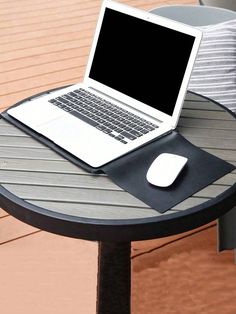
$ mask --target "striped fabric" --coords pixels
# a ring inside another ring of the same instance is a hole
[[[203,38],[194,67],[191,77],[188,89],[190,90],[206,96],[220,103],[236,113],[236,19],[210,26],[200,27],[203,32]]]

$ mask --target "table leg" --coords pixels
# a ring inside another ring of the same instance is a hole
[[[131,243],[117,243],[99,242],[98,267],[98,273],[97,296],[97,314],[130,314],[131,268],[130,251],[131,253]]]
[[[217,229],[218,235],[218,251],[233,249],[236,249],[236,207],[233,208],[227,213],[223,216],[218,219]]]

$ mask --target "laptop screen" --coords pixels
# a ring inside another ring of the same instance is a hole
[[[172,115],[184,75],[192,49],[194,43],[195,37],[166,27],[119,12],[109,8],[106,8],[95,52],[89,75],[90,78],[163,112],[169,115]]]

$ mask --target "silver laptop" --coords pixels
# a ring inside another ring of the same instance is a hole
[[[99,167],[175,129],[179,118],[188,83],[201,39],[201,31],[189,26],[111,1],[105,0],[102,4],[83,82],[50,94],[45,97],[26,102],[14,108],[8,110],[8,114],[37,132],[43,135],[61,147],[93,167]]]

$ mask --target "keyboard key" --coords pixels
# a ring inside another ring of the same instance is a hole
[[[138,126],[137,125],[134,129],[138,131],[139,131],[143,128],[139,126]]]
[[[73,102],[74,98],[68,95],[65,95],[63,98]]]
[[[108,134],[112,132],[112,130],[108,128],[107,128],[102,131],[107,134]]]
[[[106,129],[106,126],[99,124],[95,127],[98,129],[102,131]]]
[[[153,126],[149,125],[145,125],[145,129],[148,129],[146,130],[151,131],[155,129]]]
[[[115,127],[114,130],[115,131],[118,133],[120,133],[124,130],[123,129]]]
[[[146,134],[150,132],[149,131],[145,129],[141,129],[140,131],[142,134]]]
[[[63,107],[65,108],[61,108],[65,111],[70,113],[74,110],[72,108],[68,107]]]
[[[139,137],[143,135],[143,134],[135,130],[131,130],[130,133],[136,137]]]
[[[133,129],[131,127],[125,127],[124,130],[129,132]]]
[[[95,121],[89,118],[78,112],[74,110],[73,111],[69,112],[73,115],[85,122],[95,127],[99,124]]]
[[[121,134],[122,135],[127,138],[131,140],[133,140],[137,138],[133,135],[125,131],[122,131]]]
[[[68,93],[68,94],[73,97],[77,97],[77,94],[73,92],[72,92]]]
[[[61,97],[58,97],[58,100],[63,103],[66,104],[70,103],[69,102],[69,101]]]

